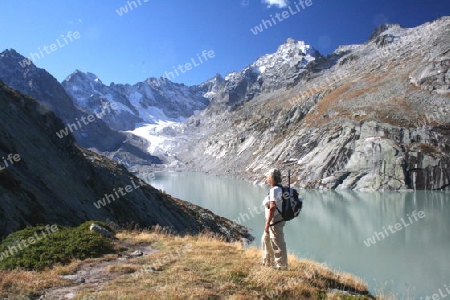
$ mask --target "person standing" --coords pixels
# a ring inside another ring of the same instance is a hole
[[[263,260],[262,264],[266,266],[272,266],[277,269],[287,269],[288,265],[286,244],[283,230],[286,222],[281,220],[283,219],[280,213],[282,209],[282,185],[281,172],[277,169],[272,169],[267,176],[267,183],[271,186],[269,193],[265,198],[263,202],[265,209],[265,217],[266,221],[262,238],[262,252]]]

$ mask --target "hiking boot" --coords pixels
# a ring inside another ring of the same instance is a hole
[[[288,269],[287,266],[277,265],[273,266],[274,269],[279,270],[287,270]]]
[[[266,261],[264,260],[259,263],[259,264],[263,266],[272,267],[273,265],[274,264],[270,261]]]

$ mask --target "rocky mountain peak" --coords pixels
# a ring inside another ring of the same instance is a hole
[[[100,79],[93,73],[84,73],[77,71],[66,78],[61,84],[77,105],[88,111],[92,112],[100,108],[114,104],[118,107],[113,113],[106,116],[103,119],[112,129],[124,131],[135,129],[137,123],[148,123],[152,124],[161,121],[182,121],[194,114],[195,111],[203,109],[209,104],[209,100],[205,97],[202,89],[197,86],[189,87],[183,84],[174,83],[165,78],[149,78],[142,82],[139,82],[133,85],[127,84],[111,84],[110,86],[104,85]]]
[[[284,44],[280,45],[275,53],[271,54],[267,54],[261,57],[254,63],[251,65],[258,67],[261,73],[268,72],[280,65],[284,65],[295,66],[300,62],[302,67],[304,67],[310,62],[314,60],[321,54],[311,46],[306,44],[304,41],[296,41],[292,38],[288,38]]]
[[[74,102],[58,81],[49,73],[45,70],[37,67],[28,59],[13,50],[6,50],[0,54],[0,78],[6,85],[32,97],[49,110],[53,111],[64,123],[53,135],[60,134],[62,141],[74,137],[78,145],[95,150],[111,158],[122,161],[123,157],[127,157],[128,163],[152,164],[160,160],[143,151],[139,148],[145,142],[138,138],[117,132],[106,125],[103,118],[95,117],[93,121],[86,122],[89,116],[102,111],[96,102],[96,112],[89,113],[79,107],[77,102]],[[90,87],[95,85],[99,86],[104,85],[99,81],[95,82],[95,75],[86,74],[78,70],[70,75],[73,80]],[[114,111],[104,116],[112,117]]]
[[[214,77],[202,83],[201,83],[199,87],[204,91],[204,97],[209,98],[207,99],[212,99],[215,97],[221,86],[225,81],[225,80],[220,74],[216,74]]]
[[[276,53],[286,53],[291,54],[297,53],[307,55],[317,55],[318,51],[314,49],[311,45],[306,44],[306,42],[301,40],[297,41],[291,38],[288,38],[285,43],[279,46]]]
[[[78,80],[79,82],[84,81],[88,81],[93,83],[102,84],[103,84],[101,80],[98,77],[98,76],[92,73],[88,72],[83,72],[77,69],[75,71],[68,76],[66,77],[65,81]]]
[[[318,58],[322,57],[318,51],[303,41],[299,41],[289,38],[285,43],[279,46],[276,52],[259,57],[257,60],[240,71],[231,72],[225,76],[224,81],[216,90],[214,93],[208,93],[211,99],[212,104],[211,111],[215,111],[217,105],[220,107],[224,105],[232,109],[246,102],[263,93],[291,86],[297,84],[299,76],[306,71],[307,66]]]
[[[374,31],[370,36],[368,42],[369,40],[369,42],[374,40],[389,29],[392,28],[402,28],[400,24],[390,23],[383,23],[385,24],[381,24],[378,28],[377,27]]]
[[[37,68],[32,61],[26,58],[14,50],[4,50],[0,55],[0,79],[9,86],[33,97],[38,100],[48,108],[52,110],[61,118],[65,121],[69,121],[78,117],[77,111],[72,102],[55,78],[43,69]],[[54,99],[55,95],[59,99]],[[50,94],[54,95],[52,98]]]
[[[24,57],[15,50],[13,49],[7,49],[0,53],[0,57],[9,59],[14,60],[14,59],[18,61],[19,60],[24,59]]]

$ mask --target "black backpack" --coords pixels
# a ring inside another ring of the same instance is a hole
[[[289,221],[296,217],[300,214],[302,207],[303,203],[303,199],[299,197],[298,191],[294,188],[290,188],[290,170],[288,176],[288,187],[279,186],[282,188],[282,209],[281,211],[276,207],[277,210],[283,218],[283,219],[270,225],[272,226],[281,222],[285,221]]]

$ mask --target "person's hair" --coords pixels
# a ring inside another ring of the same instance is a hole
[[[273,169],[269,171],[267,175],[267,183],[270,185],[275,186],[281,184],[282,180],[281,174],[280,170],[277,169]]]

